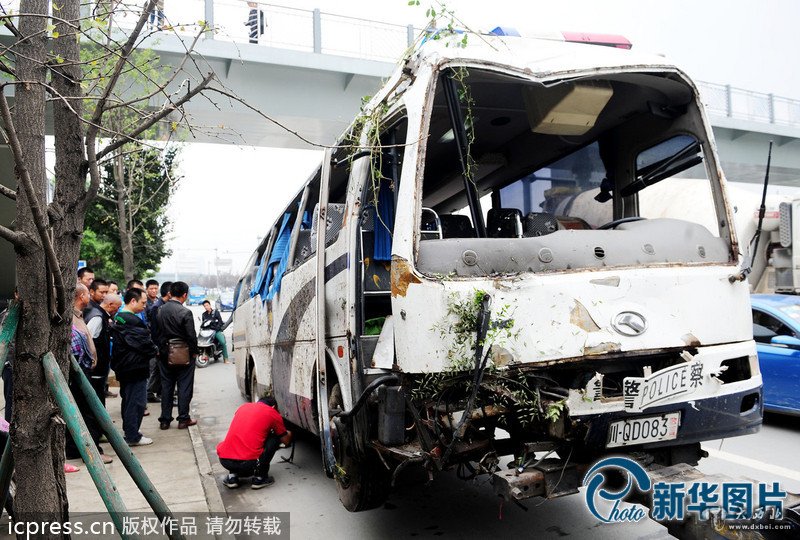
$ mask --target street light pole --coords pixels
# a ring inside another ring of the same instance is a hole
[[[219,264],[218,249],[214,247],[215,257],[215,264],[216,282],[216,286],[218,293],[220,292],[219,273]]]

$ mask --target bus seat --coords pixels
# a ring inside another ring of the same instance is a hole
[[[553,233],[559,229],[559,223],[554,214],[540,212],[532,212],[525,216],[523,227],[523,233],[525,237],[537,237]]]
[[[593,228],[590,224],[583,219],[579,217],[573,216],[566,216],[560,215],[555,217],[559,224],[559,229],[574,230],[592,230]]]
[[[342,227],[344,220],[345,204],[339,203],[327,203],[326,222],[325,246],[328,247],[335,241]],[[310,238],[311,254],[316,253],[317,239],[316,231],[317,227],[319,204],[317,203],[314,208]]]
[[[423,208],[422,211],[420,231],[421,231],[420,240],[441,239],[442,235],[441,223],[438,214],[433,210],[429,208]]]
[[[439,216],[442,228],[443,238],[474,238],[476,234],[469,217],[465,215],[453,214],[444,214]]]
[[[515,208],[493,208],[488,211],[486,231],[488,237],[495,238],[518,238],[522,237],[522,214],[520,210]]]
[[[297,266],[301,264],[310,258],[312,254],[311,230],[300,230],[298,234],[298,239],[296,248],[294,265]]]

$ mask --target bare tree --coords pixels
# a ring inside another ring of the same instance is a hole
[[[165,82],[150,81],[149,91],[132,99],[118,83],[127,71],[140,69],[130,59],[142,37],[147,15],[157,0],[149,0],[139,14],[135,27],[116,40],[121,31],[110,23],[110,9],[82,18],[80,0],[61,0],[49,14],[49,0],[21,0],[20,14],[0,17],[16,38],[11,46],[1,46],[0,69],[5,75],[0,83],[0,113],[4,134],[13,154],[18,190],[2,189],[0,195],[16,199],[17,211],[14,229],[0,226],[0,238],[15,245],[18,288],[22,307],[13,372],[14,388],[11,435],[18,473],[15,509],[18,513],[35,513],[44,520],[66,521],[68,508],[63,470],[64,452],[64,428],[45,381],[41,360],[46,351],[53,351],[66,375],[72,292],[86,209],[99,190],[102,161],[161,122],[175,129],[175,124],[183,121],[182,106],[207,88],[214,79],[213,73],[198,77],[189,73],[182,61]],[[45,163],[45,115],[47,103],[52,104],[55,147],[55,193],[48,205]],[[95,77],[87,77],[85,67],[92,62],[103,62],[109,68]],[[132,120],[113,127],[109,120],[116,109],[125,110]],[[93,58],[81,58],[81,48],[91,49]],[[160,97],[163,106],[154,109],[147,104]],[[168,92],[184,77],[192,82]],[[7,87],[14,87],[13,107],[7,97]],[[122,3],[116,5],[115,17],[128,8]],[[186,48],[188,59],[194,44]]]

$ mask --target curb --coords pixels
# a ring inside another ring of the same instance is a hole
[[[227,513],[218,488],[216,479],[213,473],[212,468],[201,438],[198,425],[193,425],[188,428],[195,456],[197,466],[204,492],[209,512],[214,513],[227,515]],[[224,532],[215,538],[223,540],[233,540],[235,537]]]

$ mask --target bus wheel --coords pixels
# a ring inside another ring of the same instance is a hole
[[[336,460],[334,475],[336,479],[339,498],[343,505],[348,511],[355,512],[372,509],[382,505],[388,497],[390,478],[389,472],[378,457],[370,450],[366,456],[358,457],[352,444],[344,434],[340,432],[343,425],[338,421],[331,421],[331,434]],[[329,394],[329,410],[332,415],[339,411],[343,410],[343,401],[340,386],[336,383]]]

